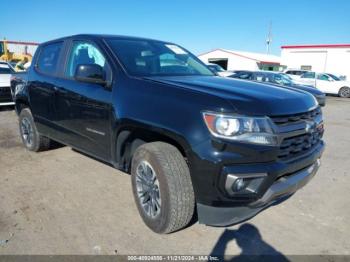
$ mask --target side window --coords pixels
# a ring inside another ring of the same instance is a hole
[[[244,72],[239,74],[238,73],[238,78],[243,79],[250,79],[251,78],[251,74],[250,73],[246,73]]]
[[[304,73],[301,77],[301,78],[314,79],[315,77],[315,73],[313,72],[308,72]]]
[[[59,56],[63,45],[63,42],[57,42],[59,43],[54,43],[43,46],[38,58],[38,60],[36,64],[36,68],[41,72],[46,74],[53,75],[56,71],[58,63]]]
[[[255,74],[254,76],[254,80],[260,82],[265,82],[265,76],[262,74]]]
[[[301,76],[302,75],[306,72],[302,71],[295,71],[295,75]]]
[[[104,69],[106,75],[106,79],[110,79],[107,75],[110,71],[110,70],[105,58],[99,50],[92,44],[87,42],[79,41],[74,41],[73,44],[68,62],[66,69],[65,75],[69,77],[74,77],[75,72],[78,65],[83,64],[96,64],[100,66]]]
[[[11,74],[12,73],[10,68],[2,67],[0,67],[0,74]]]
[[[330,79],[330,77],[324,74],[319,74],[317,77],[318,81],[319,80],[329,81]]]

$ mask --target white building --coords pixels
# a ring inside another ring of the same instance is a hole
[[[272,70],[276,71],[280,69],[280,57],[273,55],[264,54],[258,53],[246,52],[230,50],[222,49],[217,49],[201,54],[198,57],[205,63],[214,63],[219,65],[225,69],[228,70]]]
[[[281,57],[281,63],[289,68],[298,69],[303,69],[310,70],[318,72],[325,72],[345,76],[350,80],[350,44],[330,44],[326,45],[294,45],[282,46]]]

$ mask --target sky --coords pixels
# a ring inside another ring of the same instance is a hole
[[[279,56],[281,45],[305,44],[323,44],[350,43],[350,0],[251,0],[247,1],[237,0],[226,1],[184,0],[97,0],[59,0],[55,1],[31,0],[2,0],[2,10],[0,28],[0,38],[11,40],[42,42],[64,36],[82,33],[101,33],[122,35],[139,36],[173,42],[183,46],[197,55],[213,49],[218,48],[265,53],[269,24],[272,24],[272,36],[271,53]]]

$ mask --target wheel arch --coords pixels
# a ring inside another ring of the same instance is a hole
[[[187,154],[189,146],[188,142],[181,136],[172,131],[161,129],[142,126],[134,127],[136,126],[124,126],[123,128],[119,129],[115,136],[113,153],[112,152],[114,160],[118,168],[126,172],[130,172],[130,168],[132,157],[137,148],[143,144],[151,142],[164,142],[172,145],[176,147],[180,152],[185,159],[189,158]]]
[[[340,92],[344,89],[346,89],[344,88],[350,89],[350,86],[349,86],[343,85],[345,86],[341,86],[338,91],[338,95],[340,96]]]
[[[15,108],[17,115],[19,115],[22,109],[25,108],[29,108],[30,110],[30,106],[28,101],[24,99],[20,98],[21,99],[16,99],[15,104]]]

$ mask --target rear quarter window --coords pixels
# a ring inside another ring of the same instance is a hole
[[[58,65],[59,56],[63,46],[63,42],[58,42],[56,43],[48,44],[42,47],[36,64],[36,67],[39,72],[50,75],[54,75],[56,72]]]

